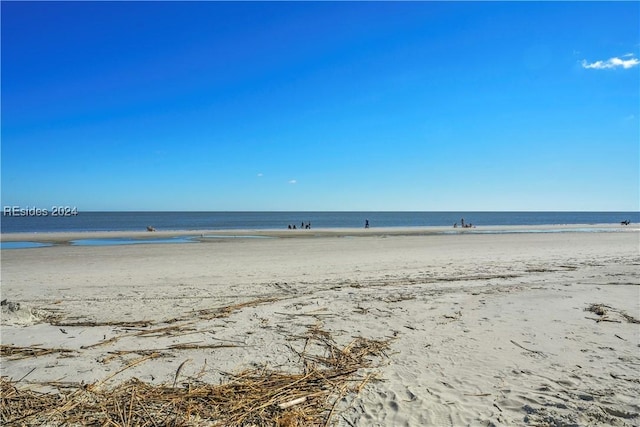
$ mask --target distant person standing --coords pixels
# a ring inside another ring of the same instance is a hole
[[[365,227],[366,229],[369,228],[369,221],[367,218],[365,221]]]
[[[464,218],[461,218],[461,227],[464,228],[465,226],[464,222]]]

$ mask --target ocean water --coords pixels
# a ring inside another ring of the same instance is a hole
[[[363,227],[367,219],[372,227],[452,226],[455,222],[460,226],[461,219],[476,226],[503,225],[554,225],[577,224],[614,224],[627,219],[635,224],[640,223],[640,212],[290,212],[80,212],[76,215],[63,217],[55,216],[0,216],[0,228],[2,233],[32,232],[116,231],[145,231],[147,226],[152,226],[159,230],[193,230],[286,229],[289,224],[299,227],[303,224],[311,223],[311,228],[342,228]]]

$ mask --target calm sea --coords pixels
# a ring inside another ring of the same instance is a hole
[[[311,223],[312,228],[340,228],[363,227],[366,219],[374,227],[450,226],[464,218],[465,223],[471,223],[478,226],[497,225],[547,225],[618,223],[626,219],[636,224],[640,222],[640,212],[80,212],[75,216],[64,217],[42,216],[17,217],[5,216],[0,217],[1,233],[28,232],[112,231],[144,231],[148,225],[160,230],[245,229],[286,229],[289,224],[299,227],[303,223]]]

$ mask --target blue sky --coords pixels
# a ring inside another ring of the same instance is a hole
[[[640,2],[472,2],[306,2],[2,2],[2,205],[47,207],[64,204],[87,210],[638,210],[640,206]]]

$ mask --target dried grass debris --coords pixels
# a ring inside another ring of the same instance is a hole
[[[636,324],[640,323],[640,320],[628,314],[622,310],[617,309],[613,307],[603,304],[592,303],[588,307],[583,310],[591,312],[599,316],[598,318],[593,318],[587,317],[587,319],[594,320],[598,323],[603,322],[622,323],[622,319],[623,320],[628,323],[632,323]]]
[[[193,378],[183,380],[181,385],[176,386],[180,369],[176,373],[174,385],[154,385],[133,379],[111,387],[104,385],[111,377],[90,385],[75,384],[71,388],[67,385],[57,393],[40,393],[28,388],[18,387],[17,383],[4,377],[0,380],[1,396],[0,412],[2,425],[72,425],[149,426],[169,425],[178,426],[289,426],[329,426],[338,402],[344,395],[358,393],[373,376],[374,359],[385,355],[389,342],[358,337],[343,347],[339,346],[327,331],[317,325],[308,329],[307,334],[299,337],[305,340],[304,349],[299,353],[301,365],[295,373],[264,368],[246,370],[236,374],[227,374],[229,379],[221,384],[207,384]]]
[[[586,309],[585,307],[585,311],[588,311],[600,316],[603,316],[607,314],[607,308],[612,308],[602,304],[590,304]]]
[[[22,359],[32,357],[37,357],[51,354],[70,355],[77,352],[75,350],[60,348],[47,348],[36,346],[24,347],[9,345],[0,345],[0,356],[5,357],[8,359],[13,360]]]

